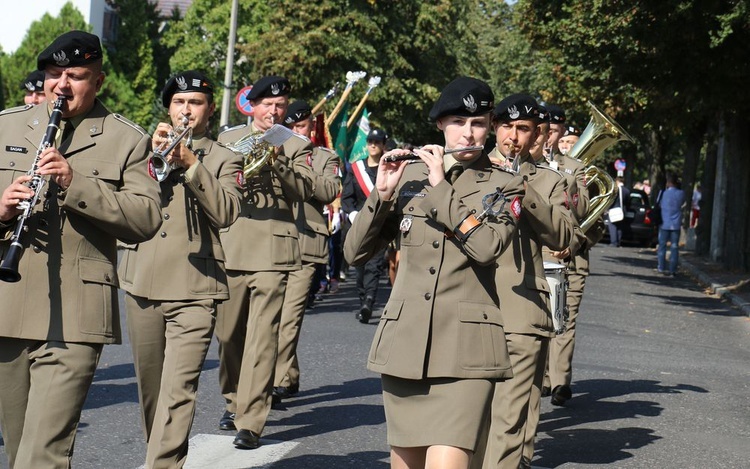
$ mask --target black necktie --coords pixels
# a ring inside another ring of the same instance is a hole
[[[452,186],[458,178],[462,173],[464,169],[462,165],[459,163],[453,165],[446,174],[446,178]]]
[[[70,137],[74,130],[74,125],[68,120],[64,120],[61,122],[62,132],[60,140],[60,146]]]

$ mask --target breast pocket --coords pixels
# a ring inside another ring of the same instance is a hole
[[[459,322],[460,362],[463,369],[477,369],[486,370],[509,367],[510,363],[500,310],[493,305],[480,303],[459,302]]]
[[[283,226],[278,226],[273,228],[272,232],[271,253],[268,253],[271,257],[273,265],[286,267],[293,266],[300,257],[298,237],[296,231]]]
[[[122,171],[119,165],[110,161],[87,159],[80,159],[70,158],[71,167],[76,171],[82,174],[88,178],[99,180],[103,182],[112,190],[119,188]]]
[[[25,153],[19,153],[6,151],[5,153],[0,153],[0,192],[5,190],[16,178],[26,173],[32,167],[35,154],[35,150],[31,148]],[[20,149],[25,147],[15,147]]]

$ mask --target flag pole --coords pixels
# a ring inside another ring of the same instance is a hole
[[[326,120],[325,124],[328,128],[330,125],[341,110],[353,87],[355,83],[366,76],[366,72],[361,71],[355,72],[349,71],[346,75],[347,84],[345,89],[339,101],[331,113]]]
[[[366,92],[360,101],[355,111],[351,114],[349,119],[347,123],[347,130],[350,129],[356,118],[362,109],[371,92],[375,87],[379,85],[381,78],[380,76],[374,76],[369,79],[368,84],[368,88]]]
[[[316,116],[325,103],[337,93],[339,88],[340,82],[337,81],[334,85],[318,103],[314,107],[311,112],[311,115]]]

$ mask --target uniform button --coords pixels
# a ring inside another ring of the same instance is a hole
[[[437,241],[433,241],[432,245],[434,248],[438,248],[440,247],[440,243]]]
[[[109,274],[105,274],[104,278],[106,282],[111,282],[111,278]]]
[[[80,201],[78,204],[78,207],[84,209],[88,206],[87,205],[84,201]]]
[[[15,166],[15,162],[13,161],[12,161],[9,163],[10,167],[14,167]]]
[[[432,215],[436,215],[437,214],[437,210],[436,208],[432,208],[430,211],[430,212]]]
[[[482,178],[484,177],[484,173],[480,172],[478,174],[477,172],[477,176],[478,178]]]
[[[410,207],[409,206],[408,211],[412,212],[414,209],[414,207]]]
[[[92,174],[96,176],[98,176],[99,175],[99,171],[97,169],[93,169]]]
[[[170,216],[169,214],[165,214],[164,217],[165,220],[169,220]]]
[[[534,203],[533,203],[530,205],[531,209],[535,209],[536,208],[536,204]]]
[[[430,267],[429,270],[430,274],[434,274],[436,273],[436,269],[434,267]]]
[[[161,232],[160,235],[163,239],[164,238],[167,236],[166,232]]]
[[[488,319],[488,315],[485,313],[483,313],[483,319],[486,319],[484,320]]]
[[[41,252],[41,248],[38,246],[34,245],[33,248],[32,248],[35,253],[37,253]]]
[[[426,300],[430,300],[431,299],[431,295],[430,293],[426,293],[424,296],[424,297]]]

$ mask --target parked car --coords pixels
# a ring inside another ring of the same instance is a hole
[[[629,205],[626,203],[627,210],[625,213],[625,224],[623,231],[622,244],[634,244],[639,246],[648,247],[656,246],[658,239],[658,226],[653,223],[649,217],[651,211],[650,207],[649,196],[644,191],[635,189],[630,189]],[[605,224],[607,229],[601,243],[609,243],[609,221],[605,215]]]

